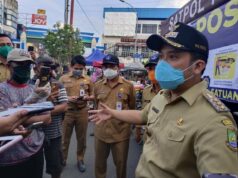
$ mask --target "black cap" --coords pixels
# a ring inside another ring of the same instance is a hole
[[[209,50],[208,42],[205,36],[194,28],[183,23],[179,22],[174,26],[174,31],[172,31],[168,33],[164,36],[159,36],[161,35],[154,34],[149,37],[146,42],[148,47],[149,48],[156,51],[160,51],[162,47],[166,44],[167,44],[175,48],[187,51],[195,52],[201,54],[204,58],[204,60],[207,60],[208,56]]]
[[[152,55],[149,59],[145,64],[144,67],[152,66],[153,65],[157,65],[157,64],[159,60],[159,53]]]
[[[119,65],[119,61],[118,57],[114,55],[109,54],[107,55],[103,58],[103,65],[106,64],[112,64]]]
[[[53,57],[52,59],[49,55],[45,54],[40,56],[36,59],[35,63],[36,61],[36,64],[44,63],[45,64],[53,64],[54,62]]]

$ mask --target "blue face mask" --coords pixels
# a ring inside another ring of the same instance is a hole
[[[182,84],[187,80],[193,77],[193,75],[187,79],[185,80],[183,71],[184,72],[185,71],[193,65],[195,64],[193,64],[184,70],[177,69],[173,67],[168,63],[164,60],[161,60],[157,65],[155,71],[155,77],[159,84],[162,89],[166,89],[173,90],[177,88],[178,86]]]

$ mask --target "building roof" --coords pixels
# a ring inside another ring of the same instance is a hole
[[[105,13],[108,12],[137,12],[138,18],[140,20],[162,20],[166,19],[176,12],[179,9],[177,8],[134,8],[136,9],[130,8],[104,8],[103,16],[105,19]]]

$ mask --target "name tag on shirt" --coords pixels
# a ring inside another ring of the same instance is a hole
[[[80,89],[80,96],[84,96],[85,94],[85,90],[84,89]]]
[[[119,102],[119,100],[116,104],[116,110],[122,110],[122,102]]]
[[[159,113],[159,109],[158,109],[153,106],[152,109],[155,113]]]

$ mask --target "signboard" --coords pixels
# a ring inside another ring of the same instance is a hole
[[[135,42],[135,38],[122,37],[121,40],[121,42],[133,42],[134,43]],[[139,43],[146,43],[146,39],[137,39],[136,42]]]
[[[176,13],[167,19],[166,21],[162,22],[161,27],[161,34],[164,35],[169,31],[171,31],[173,26],[178,22],[188,23],[200,17],[210,11],[218,7],[227,2],[229,2],[229,0],[192,0],[190,1]]]
[[[45,15],[46,14],[46,10],[42,9],[38,9],[37,12],[37,14],[41,14]]]
[[[136,13],[132,12],[107,12],[105,15],[104,32],[104,36],[113,36],[130,37],[135,36],[136,21],[137,17]]]
[[[222,100],[225,100],[229,102],[238,103],[238,39],[237,35],[238,23],[238,0],[230,0],[229,2],[210,12],[206,14],[206,15],[191,23],[191,25],[204,34],[207,38],[209,42],[209,46],[210,50],[209,53],[209,57],[204,75],[204,78],[209,81],[209,89],[214,92],[216,96]]]
[[[47,16],[46,15],[32,14],[32,24],[41,25],[46,25],[47,23]]]

